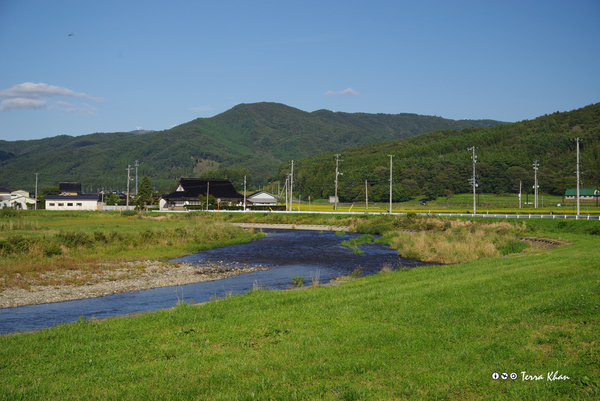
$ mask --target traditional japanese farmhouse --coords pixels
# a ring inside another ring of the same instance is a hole
[[[199,196],[207,197],[207,195],[215,197],[220,204],[235,205],[240,205],[243,201],[243,196],[238,193],[230,181],[226,179],[208,179],[186,178],[181,178],[174,192],[161,197],[159,204],[160,210],[185,210],[187,206],[196,205],[202,205]]]

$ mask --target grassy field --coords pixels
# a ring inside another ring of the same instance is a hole
[[[202,214],[136,215],[127,216],[117,212],[66,212],[44,211],[18,211],[2,210],[0,216],[0,290],[9,287],[29,288],[32,283],[41,285],[80,284],[91,283],[95,274],[109,270],[118,269],[128,262],[142,260],[155,260],[166,263],[170,259],[212,248],[246,242],[263,235],[259,233],[250,233],[225,223],[220,219],[207,219]],[[60,275],[65,272],[76,270],[83,274],[71,275]]]
[[[124,319],[80,321],[35,333],[0,337],[0,399],[196,399],[237,400],[300,399],[311,400],[470,399],[598,399],[600,395],[600,263],[598,222],[576,221],[530,220],[522,232],[570,243],[548,251],[482,259],[455,265],[444,265],[378,274],[335,287],[282,292],[261,290],[201,305],[181,305],[173,309]],[[395,219],[384,217],[353,223],[377,231],[394,224]],[[492,373],[517,373],[517,379],[493,379]],[[298,221],[312,218],[300,215]]]
[[[519,208],[518,194],[512,194],[504,196],[498,196],[494,194],[479,194],[477,198],[477,213],[496,213],[537,214],[541,213],[548,214],[552,212],[556,214],[576,214],[576,203],[572,201],[564,203],[561,196],[539,195],[538,202],[538,208],[533,208],[534,196],[530,195],[527,202],[525,195],[523,195],[521,208]],[[401,203],[393,203],[392,212],[455,213],[473,213],[473,199],[472,194],[456,194],[448,200],[443,196],[434,201],[427,201],[426,205],[420,205],[420,200],[416,199]],[[303,199],[299,206],[301,211],[333,211],[333,205],[324,200],[309,203]],[[364,202],[338,204],[338,212],[367,212],[366,206]],[[580,201],[580,214],[600,215],[600,207],[596,207],[596,201]],[[368,212],[389,212],[389,203],[369,203]],[[298,204],[297,199],[294,203],[294,210],[298,210]]]

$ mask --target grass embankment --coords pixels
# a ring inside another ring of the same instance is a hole
[[[375,275],[334,288],[284,292],[259,291],[197,306],[185,305],[134,318],[103,321],[81,321],[26,335],[0,337],[0,399],[105,399],[109,398],[128,399],[419,399],[597,399],[600,395],[600,358],[598,343],[600,336],[600,260],[597,235],[577,234],[588,228],[577,221],[560,226],[554,220],[529,226],[530,232],[573,243],[549,251],[482,260],[448,266],[435,266]],[[517,372],[517,380],[492,379],[493,372]]]
[[[36,211],[18,212],[5,209],[0,216],[0,262],[0,290],[9,287],[27,288],[34,283],[39,285],[82,284],[93,282],[93,276],[110,270],[122,268],[127,262],[142,260],[156,260],[165,262],[173,258],[216,247],[245,242],[262,235],[248,232],[225,223],[220,219],[208,218],[202,214],[137,215],[129,216],[113,212],[56,212]],[[77,270],[78,274],[63,274]]]

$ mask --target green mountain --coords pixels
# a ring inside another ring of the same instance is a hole
[[[448,191],[452,193],[463,193],[473,191],[469,180],[473,173],[472,152],[466,149],[475,146],[477,159],[476,168],[478,192],[495,193],[516,193],[522,181],[523,192],[532,193],[534,182],[533,162],[538,159],[539,167],[537,174],[540,193],[563,195],[565,190],[576,186],[576,138],[585,138],[580,144],[580,155],[581,186],[587,188],[600,188],[600,102],[580,109],[562,113],[558,112],[531,120],[485,128],[467,128],[460,130],[441,130],[413,137],[368,145],[336,152],[341,154],[338,194],[340,201],[352,201],[365,202],[365,181],[367,181],[369,201],[387,201],[389,197],[389,181],[390,155],[394,155],[392,172],[394,185],[393,194],[394,201],[403,201],[420,196],[434,198]],[[314,199],[326,198],[334,193],[335,160],[333,153],[325,153],[298,160],[294,167],[294,193]],[[279,170],[279,176],[283,181],[291,168],[288,163],[282,163]]]
[[[181,177],[216,176],[234,173],[231,178],[239,181],[240,174],[252,176],[255,184],[260,185],[276,178],[279,165],[284,162],[358,146],[414,136],[436,130],[472,127],[492,127],[504,123],[491,120],[450,120],[439,117],[410,114],[388,114],[344,113],[321,110],[309,113],[282,104],[270,103],[239,104],[218,116],[197,119],[168,130],[124,133],[96,133],[77,137],[63,136],[27,141],[0,141],[0,185],[33,191],[35,183],[34,173],[39,173],[39,188],[67,181],[81,182],[85,191],[95,191],[101,188],[122,190],[126,188],[127,166],[139,161],[138,176],[146,174],[157,188],[167,186]],[[211,172],[217,169],[228,169],[224,171]]]

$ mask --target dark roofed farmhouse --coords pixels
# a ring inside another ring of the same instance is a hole
[[[208,179],[182,178],[179,182],[174,192],[162,197],[160,209],[180,210],[184,210],[186,206],[193,205],[200,205],[199,195],[206,197],[207,193],[212,196],[220,200],[221,203],[233,204],[237,204],[244,198],[235,189],[230,181],[226,179]]]

